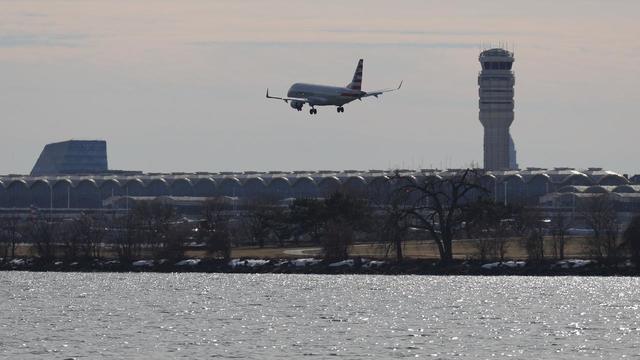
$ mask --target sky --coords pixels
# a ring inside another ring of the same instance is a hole
[[[481,163],[483,130],[478,120],[478,55],[481,49],[505,44],[515,52],[515,120],[511,128],[520,167],[601,167],[630,175],[640,173],[638,138],[640,133],[640,20],[640,1],[543,0],[535,1],[380,1],[376,0],[270,1],[255,0],[108,1],[0,0],[0,174],[29,173],[45,143],[74,139],[106,139],[110,168],[154,172],[307,170],[330,169],[458,168]],[[400,91],[346,105],[344,114],[322,106],[315,116],[296,111],[283,102],[265,99],[266,87],[274,95],[285,95],[292,82],[307,82],[342,86],[349,83],[358,59],[364,58],[363,90],[393,87],[405,80]]]

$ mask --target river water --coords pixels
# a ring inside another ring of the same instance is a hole
[[[325,358],[334,356],[346,358],[389,358],[412,357],[439,359],[462,358],[637,358],[640,354],[640,278],[393,276],[352,276],[245,274],[62,273],[1,272],[0,277],[0,358],[93,359],[100,358],[183,359],[206,358]]]

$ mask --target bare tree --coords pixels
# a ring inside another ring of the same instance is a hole
[[[445,265],[453,260],[453,239],[456,232],[460,230],[467,216],[466,212],[471,201],[486,194],[486,190],[480,185],[478,174],[475,170],[467,169],[451,176],[444,177],[430,176],[418,181],[396,174],[395,178],[405,183],[397,190],[408,192],[410,196],[410,203],[405,209],[406,214],[415,227],[423,229],[430,233],[438,248],[441,260]]]
[[[640,215],[635,215],[632,219],[630,223],[625,231],[623,236],[625,245],[628,249],[635,264],[638,271],[640,271]]]
[[[510,218],[510,208],[488,199],[484,199],[473,202],[470,206],[467,212],[468,216],[465,223],[465,230],[469,238],[474,239],[474,243],[477,249],[480,260],[497,259],[504,261],[506,253],[512,222]]]
[[[2,244],[3,254],[2,256],[5,261],[10,258],[15,258],[17,245],[22,238],[22,233],[21,229],[22,221],[18,216],[9,216],[0,218],[0,241]]]
[[[190,235],[192,228],[192,226],[187,219],[183,219],[170,223],[168,230],[163,236],[163,244],[158,255],[159,257],[171,260],[178,260],[184,258],[185,250],[185,241]]]
[[[554,257],[555,257],[561,260],[565,258],[565,249],[567,232],[571,228],[572,224],[572,218],[560,210],[552,216],[551,221],[551,232],[553,243]]]
[[[370,227],[371,214],[371,210],[366,201],[361,198],[340,192],[336,192],[323,201],[323,207],[321,214],[323,233],[321,237],[321,242],[325,259],[332,260],[340,260],[348,257],[348,250],[355,240],[356,232]]]
[[[55,247],[58,233],[59,225],[58,223],[40,217],[32,220],[26,228],[28,229],[28,238],[34,245],[38,255],[42,261],[47,262],[53,260],[55,257]]]
[[[157,201],[142,201],[137,203],[133,210],[133,215],[136,219],[136,224],[140,227],[138,232],[142,237],[144,244],[151,252],[155,258],[160,258],[166,255],[167,242],[169,239],[172,224],[177,220],[177,215],[173,206],[169,204]]]
[[[323,201],[315,199],[296,199],[289,208],[289,220],[294,228],[295,235],[307,234],[313,243],[320,243],[325,220],[325,204]]]
[[[140,258],[142,250],[142,242],[140,238],[141,227],[136,216],[130,212],[123,216],[113,216],[111,223],[112,226],[110,231],[113,235],[116,244],[116,248],[119,256],[122,260],[129,261],[135,259]]]
[[[332,219],[327,222],[324,235],[322,238],[322,249],[323,257],[327,260],[340,260],[348,258],[349,254],[348,250],[354,241],[354,231],[352,226],[347,222],[342,219]]]
[[[9,238],[9,236],[7,232],[1,224],[0,227],[0,262],[4,262],[8,261],[10,249]],[[1,218],[0,221],[2,221]]]
[[[65,259],[68,261],[78,260],[80,249],[80,234],[75,231],[74,220],[67,220],[59,223],[57,230],[59,240],[60,239]]]
[[[198,234],[200,241],[204,242],[206,246],[207,252],[211,255],[227,260],[231,258],[231,232],[228,218],[224,215],[225,203],[216,199],[213,199],[206,202],[203,207],[203,218],[198,227]]]
[[[519,237],[522,244],[527,254],[527,258],[533,262],[539,262],[544,260],[545,256],[544,238],[545,228],[544,217],[540,210],[534,207],[527,207],[517,205],[510,207],[511,215],[511,229],[514,235]]]
[[[91,215],[82,213],[78,218],[73,219],[70,225],[71,226],[70,233],[78,242],[79,249],[83,257],[88,258],[100,258],[104,239],[106,235],[106,229],[107,225],[105,217],[100,215]]]
[[[544,260],[545,253],[544,252],[544,238],[542,233],[537,229],[532,229],[524,239],[525,248],[528,256],[528,259],[533,262],[540,262]]]
[[[331,260],[338,260],[348,257],[349,248],[356,238],[357,234],[361,233],[370,228],[371,210],[367,203],[364,199],[342,192],[335,192],[329,197],[323,200],[308,199],[296,201],[287,211],[276,216],[277,219],[286,219],[276,221],[272,228],[281,245],[286,238],[290,237],[293,231],[297,231],[298,235],[302,232],[309,233],[312,239],[319,242],[323,249],[324,258]]]
[[[269,235],[270,220],[269,219],[269,212],[265,205],[249,204],[248,207],[248,214],[242,217],[244,227],[247,231],[252,244],[256,244],[261,248],[265,247],[265,242]]]
[[[377,206],[379,214],[374,215],[375,225],[375,232],[380,242],[386,245],[386,254],[394,253],[398,263],[403,261],[404,256],[403,251],[404,243],[408,236],[408,232],[410,228],[410,223],[406,212],[404,208],[408,199],[406,192],[392,192],[387,196],[388,200]]]
[[[272,201],[265,200],[254,202],[247,204],[247,214],[243,219],[253,243],[257,243],[259,247],[263,248],[267,240],[274,239],[279,246],[283,248],[285,240],[291,237],[291,224],[288,209],[283,207]]]
[[[593,230],[593,236],[589,237],[588,245],[590,252],[596,257],[602,261],[611,262],[615,262],[619,255],[618,235],[620,226],[617,217],[613,202],[608,194],[603,194],[588,198],[580,203],[581,213],[587,226]]]

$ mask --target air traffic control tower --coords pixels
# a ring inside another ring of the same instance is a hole
[[[513,53],[499,48],[482,51],[479,58],[482,68],[478,78],[479,92],[479,118],[484,128],[484,170],[509,170],[518,168],[515,147],[509,129],[514,119],[514,91],[515,77],[511,70],[514,59]]]

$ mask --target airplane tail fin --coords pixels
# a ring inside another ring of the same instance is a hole
[[[351,83],[347,85],[347,88],[354,90],[361,90],[362,85],[363,63],[363,59],[360,59],[354,74],[353,79]]]

